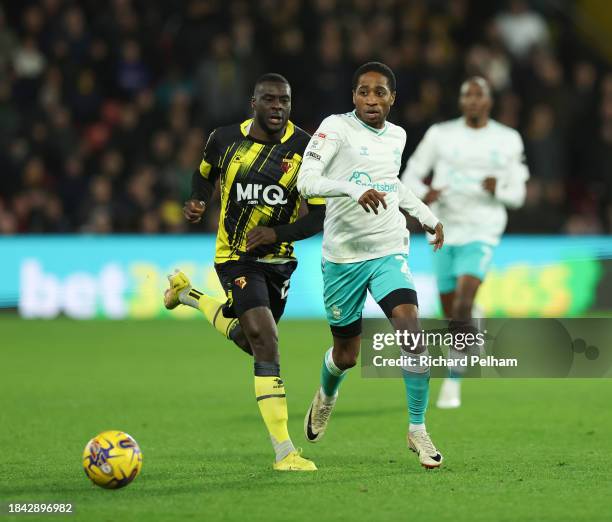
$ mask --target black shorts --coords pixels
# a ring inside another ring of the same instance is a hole
[[[277,264],[246,260],[228,261],[214,266],[228,298],[228,301],[224,307],[223,312],[224,317],[239,317],[248,310],[257,307],[262,306],[269,307],[276,322],[278,322],[284,312],[291,276],[297,266],[297,261],[292,261],[285,263]]]

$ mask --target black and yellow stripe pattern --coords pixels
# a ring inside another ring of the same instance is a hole
[[[267,259],[273,262],[293,258],[293,247],[291,243],[285,242],[262,246],[246,254],[247,233],[257,225],[274,226],[292,223],[298,218],[300,197],[296,187],[299,168],[301,164],[304,150],[309,140],[309,135],[289,121],[284,136],[278,143],[260,143],[249,137],[247,133],[253,120],[247,120],[241,124],[220,128],[214,131],[207,144],[204,157],[200,165],[200,174],[213,183],[219,178],[221,193],[221,203],[216,248],[215,263],[221,263],[231,260],[237,260],[246,256]],[[310,200],[309,204],[324,204],[324,199]]]

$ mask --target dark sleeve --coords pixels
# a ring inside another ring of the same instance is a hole
[[[291,242],[301,240],[312,236],[322,231],[325,214],[325,204],[309,204],[308,205],[309,212],[304,216],[296,220],[295,223],[273,227],[277,235],[278,242]]]
[[[220,150],[216,130],[211,133],[205,146],[203,158],[198,169],[195,170],[192,176],[192,187],[191,198],[206,202],[207,203],[213,193],[216,181],[219,175],[219,168]]]
[[[196,169],[192,175],[191,190],[191,199],[202,201],[207,204],[214,191],[214,185],[207,179],[202,176],[199,169]]]

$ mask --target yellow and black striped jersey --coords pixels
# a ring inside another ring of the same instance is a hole
[[[246,249],[247,233],[257,225],[272,227],[294,223],[298,216],[300,195],[296,187],[297,176],[305,149],[311,136],[289,121],[280,142],[259,142],[248,135],[253,119],[241,123],[215,129],[209,137],[199,169],[200,176],[213,185],[219,178],[221,203],[219,225],[216,243],[215,264],[247,257],[273,262],[282,262],[293,258],[293,244],[287,241],[258,247],[247,254]],[[324,199],[316,198],[308,200],[309,204],[324,204]]]

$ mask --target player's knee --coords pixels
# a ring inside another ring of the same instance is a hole
[[[276,349],[278,343],[278,335],[275,329],[266,327],[265,325],[251,324],[245,332],[248,342],[252,349],[256,351],[266,348]]]
[[[241,349],[249,355],[253,355],[253,352],[251,348],[248,340],[241,326],[238,324],[231,330],[229,334],[229,338]]]
[[[418,307],[413,304],[401,304],[396,306],[392,309],[391,316],[394,319],[409,321],[416,321],[418,318]]]
[[[352,368],[357,365],[358,354],[351,351],[342,351],[340,352],[333,352],[333,358],[334,362],[337,367],[342,370],[346,370]]]

